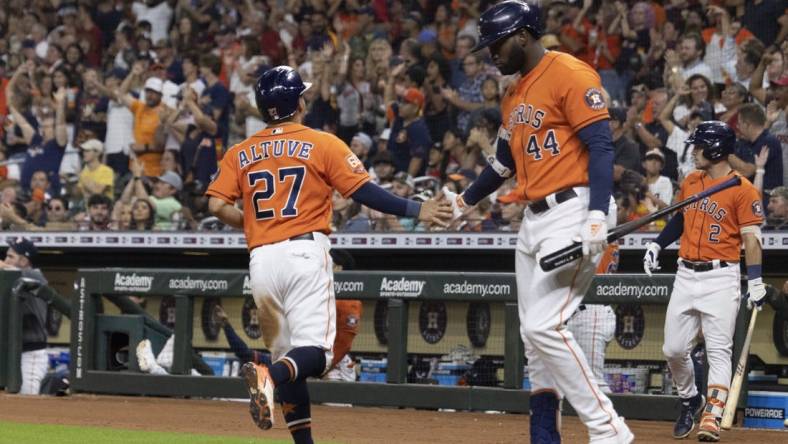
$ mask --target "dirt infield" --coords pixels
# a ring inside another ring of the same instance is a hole
[[[64,398],[32,397],[0,394],[0,420],[13,422],[61,424],[108,427],[136,430],[200,433],[221,435],[287,439],[289,435],[279,415],[273,430],[261,432],[250,422],[246,403],[224,401],[78,395]],[[312,412],[316,442],[330,441],[345,443],[528,443],[528,416],[522,415],[470,413],[462,412],[454,413],[403,409],[361,408],[313,406]],[[639,443],[676,443],[669,436],[672,424],[664,422],[629,421]],[[787,432],[735,429],[723,435],[723,442],[736,443],[767,443],[784,442],[788,436]],[[569,444],[588,442],[585,431],[575,416],[564,419],[563,442]]]

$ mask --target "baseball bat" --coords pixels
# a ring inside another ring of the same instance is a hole
[[[757,317],[758,311],[754,306],[753,308],[748,329],[739,360],[737,364],[734,376],[732,381],[721,424],[721,429],[728,430],[731,428],[735,415],[748,360],[750,345]]]
[[[649,223],[697,201],[731,187],[739,185],[742,181],[738,175],[719,184],[697,193],[687,198],[637,220],[631,221],[615,227],[608,232],[607,242],[611,243]],[[576,260],[582,256],[582,242],[573,242],[575,243],[547,255],[540,260],[540,266],[545,271],[549,271]]]

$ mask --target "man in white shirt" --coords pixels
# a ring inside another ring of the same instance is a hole
[[[143,2],[134,2],[132,6],[132,11],[135,16],[137,22],[145,20],[151,24],[151,42],[157,42],[168,37],[168,32],[173,15],[173,10],[166,0],[146,0]]]
[[[687,33],[680,40],[678,48],[678,56],[681,65],[678,70],[685,81],[695,74],[700,74],[704,76],[708,79],[713,79],[712,70],[703,60],[705,45],[701,36],[696,33]]]

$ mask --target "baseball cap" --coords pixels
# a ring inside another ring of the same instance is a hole
[[[100,155],[103,151],[103,143],[96,139],[90,139],[80,145],[80,148],[84,151],[97,151]]]
[[[474,170],[468,169],[462,169],[456,173],[448,175],[449,180],[458,181],[464,178],[468,179],[472,181],[476,180],[478,176]]]
[[[770,82],[771,83],[778,86],[788,86],[788,75],[785,75],[780,78],[774,81]]]
[[[144,85],[144,89],[149,90],[162,94],[163,90],[163,84],[162,80],[156,77],[151,77],[146,80]]]
[[[419,89],[415,88],[408,88],[403,95],[402,99],[409,103],[416,104],[419,108],[423,107],[425,99],[424,95]]]
[[[156,179],[168,184],[174,187],[179,192],[182,188],[182,180],[178,174],[172,171],[166,171],[160,176]]]
[[[665,161],[665,157],[661,150],[657,148],[650,150],[646,153],[644,158],[647,160],[650,158],[656,158],[664,163]]]
[[[38,254],[37,249],[32,241],[26,238],[22,237],[8,242],[9,247],[18,254],[24,256],[32,262]]]
[[[367,149],[371,148],[373,142],[370,136],[363,132],[359,132],[354,135],[353,140],[358,139],[361,144]]]
[[[540,38],[540,42],[543,47],[547,49],[553,49],[560,48],[561,44],[556,35],[552,34],[546,34]]]
[[[770,197],[781,197],[787,201],[788,201],[788,187],[786,186],[779,186],[774,188],[773,188],[769,194]]]
[[[375,156],[373,160],[373,166],[376,165],[380,164],[385,163],[392,165],[394,164],[392,156],[390,152],[388,151],[382,151]]]
[[[393,181],[403,184],[407,185],[412,188],[415,188],[415,183],[413,177],[408,173],[404,171],[400,171],[393,176]]]
[[[418,38],[418,42],[423,44],[433,42],[437,40],[437,34],[434,30],[428,29],[424,29],[419,33]]]
[[[108,73],[108,77],[114,77],[121,80],[125,79],[125,78],[128,74],[128,72],[124,69],[119,67],[115,67]]]

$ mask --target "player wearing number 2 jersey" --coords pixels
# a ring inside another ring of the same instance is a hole
[[[273,363],[269,366],[246,363],[242,370],[250,392],[250,412],[255,423],[262,429],[271,428],[273,421],[274,386],[277,392],[289,430],[296,443],[312,443],[309,397],[306,385],[306,377],[319,377],[329,369],[336,330],[336,310],[329,239],[332,195],[334,189],[375,210],[443,225],[452,214],[449,203],[432,200],[422,203],[396,197],[370,182],[363,164],[342,141],[333,135],[305,127],[301,123],[306,107],[302,94],[309,87],[292,68],[281,66],[266,71],[257,82],[255,91],[257,106],[268,127],[233,147],[225,153],[218,172],[208,189],[210,211],[225,223],[244,230],[250,253],[250,274],[253,297],[258,308],[263,339],[272,353]],[[242,211],[235,206],[239,199],[242,203]]]
[[[607,227],[615,224],[615,204],[612,198],[613,146],[608,122],[609,118],[599,76],[590,66],[568,54],[544,50],[539,41],[542,31],[540,12],[536,6],[520,1],[510,0],[496,4],[483,13],[479,21],[480,42],[476,49],[489,48],[494,62],[504,75],[519,75],[519,79],[507,90],[502,100],[502,125],[498,134],[496,155],[474,183],[459,196],[454,196],[455,215],[461,214],[463,207],[475,204],[515,173],[517,181],[516,192],[521,199],[529,201],[518,236],[515,261],[521,338],[525,345],[532,391],[530,399],[531,443],[557,443],[561,440],[559,426],[559,396],[565,396],[588,429],[591,443],[628,444],[635,438],[596,381],[585,356],[565,323],[579,306],[593,277],[596,266],[607,243]],[[582,241],[584,258],[550,271],[540,270],[539,258],[571,244],[576,237]]]
[[[732,339],[740,300],[740,272],[739,263],[742,243],[744,244],[748,278],[749,305],[755,304],[759,308],[764,301],[765,289],[761,277],[761,237],[759,227],[763,221],[761,198],[756,188],[746,178],[740,178],[742,184],[724,190],[685,207],[670,220],[655,242],[648,244],[643,266],[647,274],[659,268],[657,258],[660,250],[680,238],[678,270],[666,314],[663,350],[682,401],[681,413],[674,426],[673,436],[680,439],[689,435],[695,427],[695,417],[703,409],[698,435],[700,441],[718,441],[722,416],[731,380]],[[686,142],[692,144],[696,171],[686,176],[677,199],[682,200],[736,176],[726,159],[733,152],[736,139],[734,131],[724,123],[716,121],[701,122]],[[697,391],[690,353],[699,330],[703,332],[709,366],[706,403],[704,409],[704,396]]]

